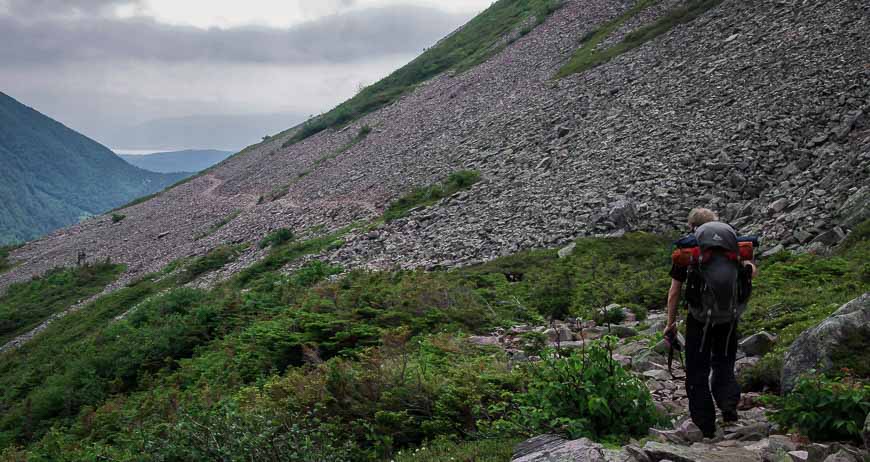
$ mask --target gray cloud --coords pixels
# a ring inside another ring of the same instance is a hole
[[[81,16],[74,19],[53,18],[28,21],[13,15],[0,16],[0,66],[89,61],[109,61],[117,59],[180,62],[195,61],[296,64],[357,62],[387,55],[419,52],[465,21],[465,17],[427,8],[403,6],[399,7],[370,9],[327,17],[287,29],[259,27],[219,28],[204,29],[163,24],[147,18],[118,19],[101,16]],[[78,0],[70,8],[81,10],[98,9],[129,2],[106,0]],[[37,0],[42,7],[49,8],[54,4],[67,3],[60,0]],[[22,3],[12,2],[13,11]]]
[[[141,0],[8,0],[4,2],[0,0],[0,6],[5,6],[11,15],[20,18],[35,18],[58,17],[77,15],[91,15],[105,12],[119,6],[132,5],[141,5]]]

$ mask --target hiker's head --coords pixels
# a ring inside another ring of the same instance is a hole
[[[692,230],[706,223],[714,221],[718,221],[718,217],[716,213],[709,209],[705,208],[696,208],[691,210],[688,216],[688,225]]]

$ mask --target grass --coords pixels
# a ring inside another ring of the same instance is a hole
[[[510,440],[493,439],[463,442],[455,442],[447,440],[438,440],[417,449],[402,451],[396,454],[391,460],[395,462],[442,462],[446,461],[465,462],[509,462],[512,457],[513,449],[521,440]]]
[[[124,270],[124,266],[107,263],[96,263],[74,268],[53,270],[28,282],[11,285],[0,298],[0,344],[4,344],[13,338],[30,330],[50,316],[63,310],[80,301],[98,293]]]
[[[111,216],[112,223],[118,223],[122,221],[126,218],[126,215],[114,213]]]
[[[441,183],[425,187],[417,188],[413,191],[390,204],[384,214],[384,220],[391,221],[405,216],[412,210],[419,207],[425,207],[433,204],[445,197],[447,197],[459,191],[469,188],[480,180],[480,173],[476,171],[465,170],[453,173]]]
[[[7,246],[0,246],[0,274],[4,273],[10,269],[14,266],[9,260],[9,254],[14,250],[20,247],[20,245],[9,245]]]
[[[286,142],[284,147],[305,139],[324,130],[339,127],[390,104],[423,82],[448,70],[465,71],[483,62],[502,49],[508,43],[503,39],[521,24],[533,17],[540,23],[562,3],[557,0],[499,0],[462,28],[422,54],[411,62],[380,81],[365,88],[355,96],[328,112],[306,122],[297,133]]]
[[[200,240],[207,237],[212,235],[224,226],[228,224],[240,215],[243,212],[240,210],[235,210],[225,217],[216,222],[209,226],[207,230],[195,236],[194,240]]]
[[[675,8],[653,23],[642,27],[626,35],[622,41],[603,50],[597,50],[598,45],[621,26],[640,12],[654,4],[658,0],[639,0],[637,4],[619,17],[610,21],[585,37],[582,46],[575,53],[567,64],[561,68],[555,78],[562,78],[573,74],[580,73],[607,62],[620,55],[636,48],[668,32],[678,25],[687,23],[692,21],[709,10],[721,4],[723,0],[692,0],[687,5]]]
[[[548,318],[588,317],[610,302],[656,310],[664,306],[668,284],[670,237],[639,233],[611,239],[580,238],[573,254],[560,260],[552,248],[526,251],[477,266],[446,271],[348,271],[313,259],[286,275],[286,265],[339,244],[348,230],[373,225],[363,223],[305,240],[285,240],[270,244],[267,257],[207,291],[177,287],[185,281],[230,262],[233,249],[217,249],[208,256],[173,263],[172,268],[104,297],[51,325],[48,331],[0,360],[0,449],[23,445],[33,460],[210,460],[209,434],[227,440],[223,459],[236,460],[283,439],[306,442],[302,460],[332,460],[322,455],[353,453],[351,460],[440,460],[507,461],[519,435],[505,432],[499,425],[518,409],[516,398],[530,388],[523,368],[508,368],[506,357],[496,350],[470,348],[464,338],[520,323],[544,324]],[[816,322],[844,299],[870,289],[870,246],[866,224],[854,231],[835,257],[781,255],[764,261],[743,329],[769,328],[785,337],[791,323]],[[112,319],[136,306],[122,322]],[[863,349],[866,342],[857,336],[852,343]]]
[[[281,228],[270,233],[261,240],[258,245],[261,249],[271,246],[279,246],[295,239],[295,235],[292,230],[285,228]]]

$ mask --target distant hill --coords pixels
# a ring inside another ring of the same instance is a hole
[[[133,165],[149,171],[163,173],[186,172],[199,172],[220,162],[231,155],[232,151],[206,150],[181,150],[183,151],[163,152],[146,155],[120,155],[120,157]]]
[[[0,244],[31,239],[51,231],[77,222],[84,217],[100,213],[128,202],[135,198],[159,191],[181,179],[183,175],[171,175],[149,172],[128,164],[107,148],[0,92]]]

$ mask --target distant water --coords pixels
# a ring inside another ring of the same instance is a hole
[[[112,148],[113,152],[119,155],[145,155],[157,153],[162,152],[169,152],[182,151],[188,148],[154,149],[130,149]]]

